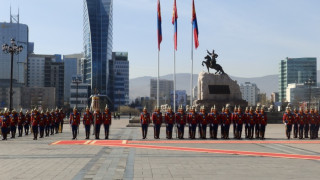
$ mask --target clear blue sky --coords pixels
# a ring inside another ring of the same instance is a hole
[[[222,65],[228,74],[241,77],[255,77],[278,73],[278,66],[279,60],[289,57],[320,57],[320,0],[314,0],[199,0],[195,0],[200,34],[199,33],[200,46],[194,53],[194,72],[197,73],[205,69],[200,64],[206,54],[206,49],[212,50],[214,48],[219,56],[218,63]],[[18,6],[20,10],[20,22],[29,25],[30,41],[35,42],[35,53],[48,54],[68,54],[82,52],[82,36],[83,0],[0,0],[0,22],[9,21],[9,10],[11,2],[13,14],[17,13]],[[113,51],[128,51],[130,62],[130,78],[148,75],[157,76],[157,51],[156,0],[114,0],[113,39]],[[177,0],[178,14],[178,50],[176,54],[177,60],[177,73],[189,73],[191,68],[191,0]],[[161,0],[163,35],[163,41],[161,45],[161,57],[160,74],[165,75],[173,72],[173,27],[171,23],[173,4],[173,0]]]

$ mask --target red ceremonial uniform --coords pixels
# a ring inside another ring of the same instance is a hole
[[[189,113],[188,117],[188,121],[190,121],[187,123],[194,125],[198,124],[199,122],[199,117],[197,113]]]
[[[210,123],[210,116],[209,116],[205,113],[200,113],[199,116],[199,123],[203,125],[208,125],[206,124]]]
[[[153,124],[158,124],[158,125],[162,124],[162,113],[160,112],[161,113],[156,112],[152,114],[152,118]]]
[[[142,124],[146,124],[144,125],[149,124],[150,124],[151,120],[150,119],[150,114],[148,113],[141,113],[140,119],[141,123]]]
[[[110,112],[106,113],[104,111],[103,116],[103,123],[106,125],[111,125],[111,120],[112,122],[111,117],[111,113]]]
[[[173,112],[169,113],[169,112],[165,114],[165,123],[168,124],[174,124],[175,122],[175,114]]]
[[[99,125],[103,124],[102,123],[102,116],[100,112],[96,112],[94,115],[96,122],[95,123]]]
[[[184,113],[178,112],[180,113],[176,113],[176,120],[177,124],[184,125],[186,124],[186,120],[187,118],[185,113]]]
[[[31,120],[32,122],[32,126],[38,126],[40,119],[39,113],[33,113],[32,116]]]
[[[258,117],[259,117],[259,121],[261,125],[267,125],[267,115],[265,113],[263,114],[260,113]]]
[[[223,113],[222,116],[222,123],[226,125],[230,125],[231,123],[231,113]]]
[[[86,112],[83,117],[83,124],[85,125],[89,125],[93,124],[93,117],[92,113],[89,112],[89,113]]]
[[[25,122],[25,116],[23,115],[19,115],[18,118],[18,126],[22,126]]]
[[[292,124],[294,120],[293,114],[289,113],[284,113],[283,118],[283,123],[286,123],[288,125],[292,125]]]
[[[18,123],[18,116],[19,115],[15,114],[11,116],[10,117],[10,125],[12,126],[16,126]]]
[[[77,126],[80,125],[80,114],[78,113],[72,113],[70,116],[70,124],[73,125]]]

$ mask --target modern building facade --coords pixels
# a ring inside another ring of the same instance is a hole
[[[240,85],[240,90],[242,94],[242,99],[247,101],[249,106],[255,106],[257,104],[258,100],[258,95],[260,92],[260,90],[255,83],[245,82],[245,83]]]
[[[171,91],[173,91],[173,80],[168,80],[160,79],[159,82],[159,94],[160,104],[170,104]],[[154,99],[157,99],[157,79],[151,79],[150,82],[150,97]]]
[[[271,94],[271,101],[272,103],[279,102],[279,93],[278,92],[274,92],[272,93]]]
[[[55,101],[54,106],[60,107],[64,106],[64,63],[61,58],[61,55],[47,55],[33,54],[29,56],[27,67],[27,86],[30,87],[54,87],[55,89]]]
[[[83,71],[84,77],[84,83],[90,84],[92,93],[107,95],[108,81],[109,74],[108,61],[112,59],[112,50],[113,8],[113,0],[84,0],[84,14],[83,35],[84,57],[84,64]]]
[[[13,64],[13,79],[17,80],[18,84],[19,83],[25,84],[25,65],[27,61],[28,57],[29,34],[29,30],[27,25],[23,24],[21,24],[18,22],[12,22],[12,21],[9,23],[0,23],[0,39],[1,45],[6,44],[10,45],[12,37],[14,39],[15,39],[16,44],[21,45],[23,46],[23,50],[18,55],[14,55]],[[2,51],[0,51],[0,79],[10,79],[10,74],[11,68],[10,70],[11,62],[11,56],[10,54],[6,54]]]
[[[40,108],[46,111],[47,109],[51,110],[56,108],[55,104],[56,100],[55,95],[55,88],[53,87],[24,87],[22,91],[21,92],[21,108],[26,109]]]
[[[286,97],[287,101],[293,105],[297,105],[296,106],[302,103],[306,103],[307,104],[309,103],[314,104],[314,102],[318,102],[320,97],[320,88],[318,87],[313,87],[307,86],[303,84],[291,83],[292,84],[288,84],[288,86],[286,89]]]
[[[69,102],[70,100],[70,86],[72,82],[72,78],[73,76],[78,74],[77,69],[77,65],[78,59],[74,57],[69,57],[65,56],[63,57],[64,67],[64,100],[65,102]]]
[[[308,57],[310,58],[286,58],[285,60],[281,60],[279,64],[279,100],[280,102],[288,100],[286,98],[286,91],[288,84],[295,83],[301,84],[308,80],[310,77],[312,81],[317,82],[317,59],[312,57]]]
[[[109,61],[109,78],[108,95],[111,99],[113,103],[113,109],[116,110],[121,106],[129,104],[129,68],[128,53],[126,52],[113,52],[112,58],[113,59]]]
[[[91,93],[90,90],[90,85],[88,84],[84,84],[82,81],[78,81],[78,84],[74,83],[71,83],[70,86],[70,101],[69,103],[71,108],[77,107],[78,110],[84,110],[88,105],[89,107],[89,98]],[[77,75],[72,77],[73,79],[81,77],[82,77],[81,75]],[[81,78],[80,78],[80,80],[83,79]],[[75,82],[74,80],[73,82]]]

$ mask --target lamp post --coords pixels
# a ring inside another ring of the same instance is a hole
[[[77,75],[77,76],[72,77],[72,83],[76,84],[76,108],[79,108],[77,107],[78,105],[78,88],[79,84],[83,81],[82,80],[81,76]]]
[[[13,91],[12,87],[13,79],[13,56],[14,54],[18,55],[23,49],[23,46],[19,46],[16,44],[14,39],[11,39],[11,45],[5,44],[2,45],[2,51],[7,54],[10,54],[11,56],[11,66],[10,83],[10,93],[9,106],[9,110],[12,111],[12,101]]]
[[[311,78],[311,76],[307,81],[306,80],[304,84],[308,86],[309,88],[309,98],[308,109],[310,109],[311,97],[311,85],[312,87],[315,83]]]

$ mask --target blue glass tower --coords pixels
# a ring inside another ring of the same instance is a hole
[[[113,5],[112,0],[84,0],[84,11],[83,38],[84,52],[85,60],[83,66],[84,72],[84,82],[91,85],[91,92],[96,93],[103,95],[107,95],[108,76],[109,74],[108,61],[112,59],[112,24]]]

